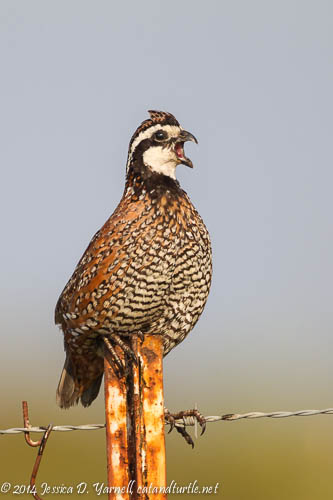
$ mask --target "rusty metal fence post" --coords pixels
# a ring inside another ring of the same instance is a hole
[[[163,490],[166,486],[166,468],[165,451],[163,377],[163,353],[161,337],[156,335],[145,336],[143,342],[135,335],[131,346],[138,360],[137,366],[117,348],[117,353],[126,366],[126,375],[119,378],[105,356],[105,398],[109,500],[155,499],[160,500],[168,498]]]

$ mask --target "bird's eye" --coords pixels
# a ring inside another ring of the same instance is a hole
[[[159,131],[155,132],[154,137],[155,139],[160,141],[163,140],[167,138],[167,134],[162,130],[157,130]]]

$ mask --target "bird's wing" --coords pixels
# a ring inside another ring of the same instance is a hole
[[[159,301],[163,301],[163,291],[169,287],[172,276],[172,259],[176,249],[168,240],[162,237],[158,218],[152,220],[151,213],[145,211],[144,201],[137,201],[131,204],[124,198],[114,213],[92,239],[61,295],[56,306],[55,317],[56,323],[68,328],[81,328],[83,323],[90,321],[90,327],[96,329],[100,327],[103,319],[114,307],[114,313],[118,314],[120,309],[130,305],[130,297],[139,294],[143,294],[145,303],[145,317],[149,320],[149,301],[152,305],[152,314],[156,315]],[[159,296],[155,297],[149,290],[150,284],[158,279]],[[155,242],[156,248],[154,252],[150,251]],[[139,289],[141,283],[143,290]]]

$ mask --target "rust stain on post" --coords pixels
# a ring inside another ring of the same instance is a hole
[[[126,410],[126,388],[124,378],[119,378],[110,365],[105,355],[104,362],[105,398],[106,424],[107,458],[108,482],[109,492],[108,496],[109,500],[130,500],[129,494],[125,492],[110,491],[112,487],[127,488],[130,480],[128,466],[127,433]],[[117,350],[118,356],[123,358],[121,351]]]
[[[132,366],[133,370],[133,410],[134,432],[134,441],[135,465],[135,470],[134,475],[136,490],[136,498],[140,498],[139,491],[142,491],[143,481],[142,472],[143,468],[142,461],[142,451],[144,435],[142,412],[142,360],[139,351],[139,344],[140,342],[136,335],[132,341],[132,348],[137,356],[138,362],[137,366]]]
[[[143,435],[140,443],[142,468],[141,472],[143,485],[149,488],[150,485],[157,488],[166,487],[165,433],[164,416],[163,373],[163,351],[162,338],[159,336],[146,336],[143,343],[138,345],[138,352],[142,368],[140,390],[141,388],[141,426]],[[158,493],[160,494],[148,495],[145,498],[153,498],[158,500],[167,498],[165,493]]]

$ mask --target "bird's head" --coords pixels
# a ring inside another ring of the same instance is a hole
[[[149,111],[150,119],[145,120],[138,128],[135,132],[130,142],[129,147],[127,166],[127,173],[132,168],[135,170],[142,170],[167,176],[176,180],[175,171],[177,165],[182,164],[192,168],[193,165],[190,159],[185,156],[184,149],[184,143],[187,141],[197,142],[196,138],[190,133],[182,129],[175,117],[170,113],[159,111]]]

